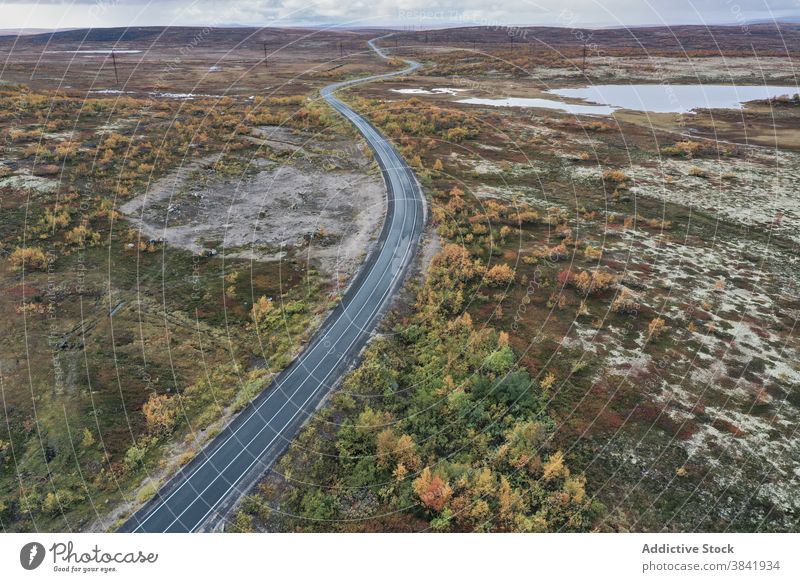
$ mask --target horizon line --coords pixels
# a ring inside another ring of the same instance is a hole
[[[685,22],[662,24],[652,23],[626,24],[589,24],[578,26],[550,24],[472,23],[445,23],[424,27],[412,27],[408,25],[394,24],[362,26],[350,26],[342,23],[296,24],[249,25],[233,23],[217,24],[149,24],[126,26],[74,26],[59,28],[37,27],[0,27],[0,35],[19,34],[29,31],[28,35],[47,34],[84,30],[102,30],[156,28],[167,29],[173,28],[248,29],[305,29],[316,30],[337,29],[354,31],[359,30],[393,30],[399,32],[418,32],[442,30],[452,30],[474,28],[501,29],[529,29],[533,28],[606,30],[683,27],[736,27],[766,24],[800,24],[800,15],[770,19],[758,19],[740,22],[727,21],[710,23]]]

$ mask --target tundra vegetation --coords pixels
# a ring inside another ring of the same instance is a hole
[[[781,25],[781,36],[759,24],[745,47],[738,26],[713,32],[677,29],[677,45],[647,31],[596,31],[584,61],[579,31],[489,29],[399,34],[396,53],[425,63],[418,75],[348,90],[344,96],[390,138],[417,173],[429,201],[434,256],[409,285],[360,363],[231,518],[228,530],[401,531],[796,530],[800,487],[795,429],[800,418],[798,212],[798,101],[792,97],[750,104],[742,111],[699,111],[692,115],[619,113],[602,119],[549,111],[464,105],[449,93],[403,96],[390,89],[456,87],[465,95],[506,96],[593,82],[720,82],[795,82],[797,26]],[[172,37],[123,71],[127,87],[118,94],[88,93],[96,79],[110,87],[111,69],[61,56],[42,60],[42,45],[28,39],[3,76],[29,85],[0,84],[0,242],[1,382],[7,422],[0,432],[0,523],[5,531],[106,529],[141,504],[283,368],[338,297],[339,288],[292,249],[278,263],[214,255],[221,241],[209,240],[200,255],[143,235],[119,209],[190,160],[210,160],[212,174],[236,179],[260,161],[283,163],[294,154],[262,140],[266,126],[355,139],[351,129],[309,95],[329,80],[397,67],[368,53],[362,35],[352,35],[351,58],[330,64],[340,38],[298,40],[276,34],[267,64],[259,41],[229,30],[213,32],[221,54],[178,63],[169,82],[192,98],[172,99],[151,83],[168,52],[188,39]],[[52,88],[67,72],[73,88]],[[212,61],[223,72],[206,75]]]
[[[800,418],[797,319],[800,269],[796,253],[798,143],[785,128],[800,128],[800,118],[791,98],[751,104],[743,111],[700,111],[691,116],[620,113],[602,120],[539,109],[482,107],[455,102],[464,95],[536,92],[540,78],[582,81],[580,47],[547,49],[479,36],[466,30],[400,34],[398,52],[428,64],[417,76],[350,90],[347,99],[390,137],[421,178],[441,247],[421,278],[408,286],[409,301],[397,307],[357,368],[258,487],[243,501],[228,527],[234,530],[386,531],[795,530],[799,508],[796,425]],[[641,68],[641,47],[613,47],[589,62],[589,79],[618,75],[623,82],[649,75],[661,81],[687,81],[675,63],[686,59],[711,79],[721,57],[746,82],[763,83],[752,71],[752,47],[739,46],[727,30],[721,50],[692,35],[688,54],[647,45],[649,70]],[[757,47],[768,63],[767,78],[792,78],[779,44]],[[409,98],[394,91],[402,87],[428,90]],[[457,97],[433,88],[460,88]]]
[[[95,96],[9,84],[0,86],[1,169],[0,274],[2,319],[0,369],[6,419],[0,443],[0,523],[5,531],[77,530],[110,527],[155,491],[164,478],[189,459],[229,415],[241,409],[286,365],[330,307],[333,283],[291,248],[280,262],[253,262],[209,252],[199,254],[172,247],[134,227],[119,210],[122,205],[192,159],[214,159],[208,171],[217,176],[242,176],[261,161],[286,164],[287,154],[252,138],[263,126],[282,126],[287,131],[335,134],[344,130],[327,110],[300,95],[256,98],[227,97],[184,100],[157,97]],[[206,241],[211,250],[221,241]]]
[[[334,302],[348,274],[321,271],[321,262],[309,262],[306,246],[288,244],[274,261],[248,261],[217,238],[204,240],[200,254],[168,243],[160,232],[145,232],[121,207],[156,190],[165,181],[175,185],[175,197],[192,196],[202,189],[193,180],[226,185],[245,182],[262,167],[290,167],[298,157],[332,175],[339,171],[333,151],[342,140],[354,141],[351,129],[311,96],[319,86],[354,75],[391,69],[365,51],[368,35],[279,29],[258,36],[241,29],[131,28],[0,39],[8,53],[0,84],[0,318],[0,377],[6,422],[0,432],[0,526],[5,531],[73,531],[111,528],[150,497],[171,473],[190,460],[230,415],[244,408],[292,358]],[[138,51],[110,57],[72,53],[75,47],[109,50],[121,42]],[[264,139],[265,128],[277,128],[289,144]],[[167,207],[160,226],[180,221]],[[319,246],[331,236],[321,233],[310,241]],[[221,197],[220,191],[204,189],[201,195]],[[341,50],[342,60],[331,63],[330,55]],[[315,150],[310,157],[295,142]]]

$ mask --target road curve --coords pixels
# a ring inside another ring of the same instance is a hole
[[[188,464],[117,531],[124,532],[192,532],[213,529],[229,511],[238,498],[249,489],[281,455],[319,404],[354,362],[404,278],[416,252],[425,221],[425,201],[415,176],[392,145],[370,124],[333,95],[338,89],[379,79],[408,73],[419,67],[418,63],[406,61],[409,67],[401,71],[337,83],[323,88],[320,95],[359,130],[373,151],[383,174],[387,191],[387,213],[378,241],[340,302],[298,357],[275,380]],[[387,57],[372,39],[368,44],[382,59]]]

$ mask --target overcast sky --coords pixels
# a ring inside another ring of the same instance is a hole
[[[0,0],[0,29],[17,28],[48,28],[171,25],[228,25],[232,24],[262,26],[314,25],[433,27],[447,25],[494,24],[588,26],[697,23],[702,24],[733,23],[774,18],[800,20],[800,0],[227,0],[48,0],[24,3]]]

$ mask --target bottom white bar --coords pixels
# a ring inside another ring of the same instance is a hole
[[[799,534],[434,534],[317,534],[30,534],[0,534],[0,570],[3,580],[97,579],[121,581],[164,580],[260,580],[390,581],[431,580],[494,580],[514,576],[526,579],[585,580],[800,580]]]

